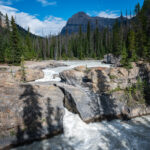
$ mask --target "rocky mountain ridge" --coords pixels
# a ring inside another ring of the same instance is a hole
[[[95,16],[97,17],[91,17],[84,12],[79,12],[75,14],[70,18],[69,19],[65,27],[62,29],[61,34],[65,34],[67,33],[72,34],[70,33],[75,33],[79,32],[79,27],[81,26],[83,32],[86,32],[87,28],[88,21],[89,23],[90,21],[91,29],[92,30],[93,30],[97,27],[98,27],[100,31],[101,30],[107,27],[111,29],[118,18],[118,21],[124,21],[127,19],[123,17],[119,17],[115,19],[113,18],[106,18]]]

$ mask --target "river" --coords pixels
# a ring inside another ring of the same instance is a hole
[[[65,114],[63,119],[64,133],[61,135],[56,136],[50,139],[44,140],[39,142],[35,142],[29,145],[27,145],[13,149],[14,150],[150,150],[150,116],[137,117],[129,121],[114,120],[109,122],[105,121],[97,123],[93,123],[87,124],[83,122],[77,114],[74,114],[65,109]],[[45,77],[43,79],[35,81],[38,82],[55,81],[59,82],[60,80],[59,76],[56,77],[61,71],[71,69],[77,66],[84,65],[88,67],[111,67],[108,65],[103,64],[99,61],[61,61],[64,63],[68,65],[68,66],[49,69],[44,70]]]

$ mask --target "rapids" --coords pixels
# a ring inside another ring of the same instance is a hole
[[[125,121],[115,120],[110,122],[104,121],[99,123],[95,123],[87,124],[83,122],[77,114],[74,114],[70,112],[66,109],[65,111],[65,115],[63,121],[64,130],[64,134],[56,136],[56,137],[38,142],[34,142],[33,144],[24,146],[23,147],[19,147],[12,150],[149,150],[150,148],[150,116],[145,116],[136,118],[129,121]]]
[[[79,115],[71,113],[65,108],[65,114],[63,119],[64,133],[61,135],[56,136],[50,139],[44,140],[39,142],[35,142],[29,145],[22,146],[22,147],[15,148],[12,150],[150,150],[150,116],[146,116],[135,118],[129,121],[114,120],[110,122],[106,121],[101,122],[97,123],[93,123],[87,124],[80,119]],[[43,79],[35,81],[38,82],[56,81],[58,82],[62,80],[59,77],[59,73],[65,70],[68,70],[78,66],[97,67],[110,67],[110,65],[103,64],[99,61],[60,61],[68,66],[53,68],[48,68],[44,70],[45,77]]]

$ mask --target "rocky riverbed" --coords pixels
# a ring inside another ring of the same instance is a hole
[[[150,81],[150,64],[141,62],[132,64],[133,68],[129,70],[119,67],[110,67],[110,65],[105,65],[98,61],[63,61],[59,62],[55,61],[47,61],[43,62],[26,62],[25,67],[27,83],[21,83],[21,77],[20,68],[18,67],[1,66],[0,77],[0,131],[0,146],[1,148],[9,146],[33,142],[33,141],[50,137],[65,132],[64,120],[66,116],[66,112],[79,115],[81,120],[87,123],[104,120],[110,120],[118,118],[121,119],[128,119],[139,116],[150,114],[149,100],[147,99],[143,102],[143,96],[137,88],[135,92],[127,90],[129,87],[133,87],[137,84],[139,76],[143,80]],[[42,69],[46,69],[44,73],[43,73]],[[127,94],[131,92],[131,95]]]

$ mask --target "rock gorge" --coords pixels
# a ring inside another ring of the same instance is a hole
[[[60,75],[62,82],[30,82],[44,77],[41,69],[48,67],[63,65],[55,62],[47,63],[47,65],[32,65],[26,69],[26,75],[31,77],[26,80],[30,83],[21,83],[20,78],[19,68],[4,67],[0,69],[0,119],[0,141],[0,148],[9,148],[10,145],[16,145],[26,143],[56,135],[63,132],[63,122],[62,124],[65,108],[72,112],[79,114],[82,120],[86,122],[86,123],[104,120],[110,120],[118,118],[123,119],[128,119],[139,116],[150,114],[149,100],[145,98],[139,87],[137,89],[139,76],[144,81],[150,82],[150,64],[142,62],[134,63],[132,65],[132,69],[129,70],[121,67],[114,67],[106,68],[102,67],[88,68],[84,66],[80,66],[73,69],[61,72]],[[31,67],[33,71],[30,71]]]

